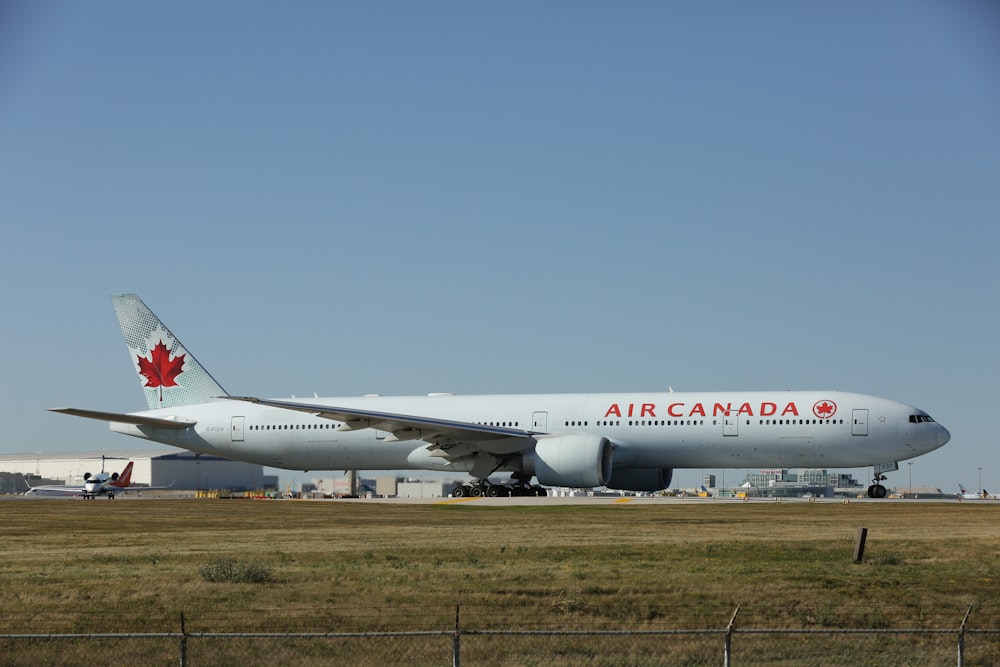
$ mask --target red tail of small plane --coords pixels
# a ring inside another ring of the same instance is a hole
[[[130,461],[116,480],[107,484],[109,486],[119,488],[128,488],[131,484],[131,475],[133,464],[134,463]]]

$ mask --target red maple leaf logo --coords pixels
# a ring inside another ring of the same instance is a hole
[[[138,355],[139,374],[146,378],[145,387],[166,387],[177,386],[176,377],[181,374],[184,361],[186,355],[183,354],[170,359],[168,350],[162,340],[151,349],[151,360]]]
[[[813,408],[814,414],[820,418],[831,418],[836,411],[836,404],[831,401],[825,401],[825,400],[816,403]]]

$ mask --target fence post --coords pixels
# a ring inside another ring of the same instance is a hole
[[[958,667],[964,667],[964,640],[967,627],[967,623],[973,607],[972,608],[971,604],[960,627],[958,638]]]
[[[734,627],[736,617],[739,611],[740,607],[738,604],[733,613],[725,632],[724,653],[724,667],[731,667],[731,639]]]
[[[453,667],[460,667],[460,637],[461,633],[460,628],[460,605],[456,605],[455,624],[455,630],[453,636]]]
[[[180,619],[181,626],[180,649],[180,667],[187,667],[187,636],[185,626],[185,621],[183,612],[181,612]]]
[[[864,527],[860,527],[858,530],[856,540],[854,552],[854,563],[861,563],[863,559],[868,529]]]

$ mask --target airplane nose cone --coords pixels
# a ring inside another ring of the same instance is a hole
[[[944,427],[938,424],[937,440],[937,446],[940,447],[944,445],[950,441],[951,436],[949,431]]]

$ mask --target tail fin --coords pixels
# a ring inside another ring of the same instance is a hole
[[[123,471],[115,481],[109,483],[108,486],[119,487],[117,488],[129,487],[131,484],[131,475],[133,466],[133,462],[130,461]]]
[[[130,355],[134,369],[138,375],[150,409],[175,407],[203,403],[228,394],[135,294],[118,294],[111,297]]]

